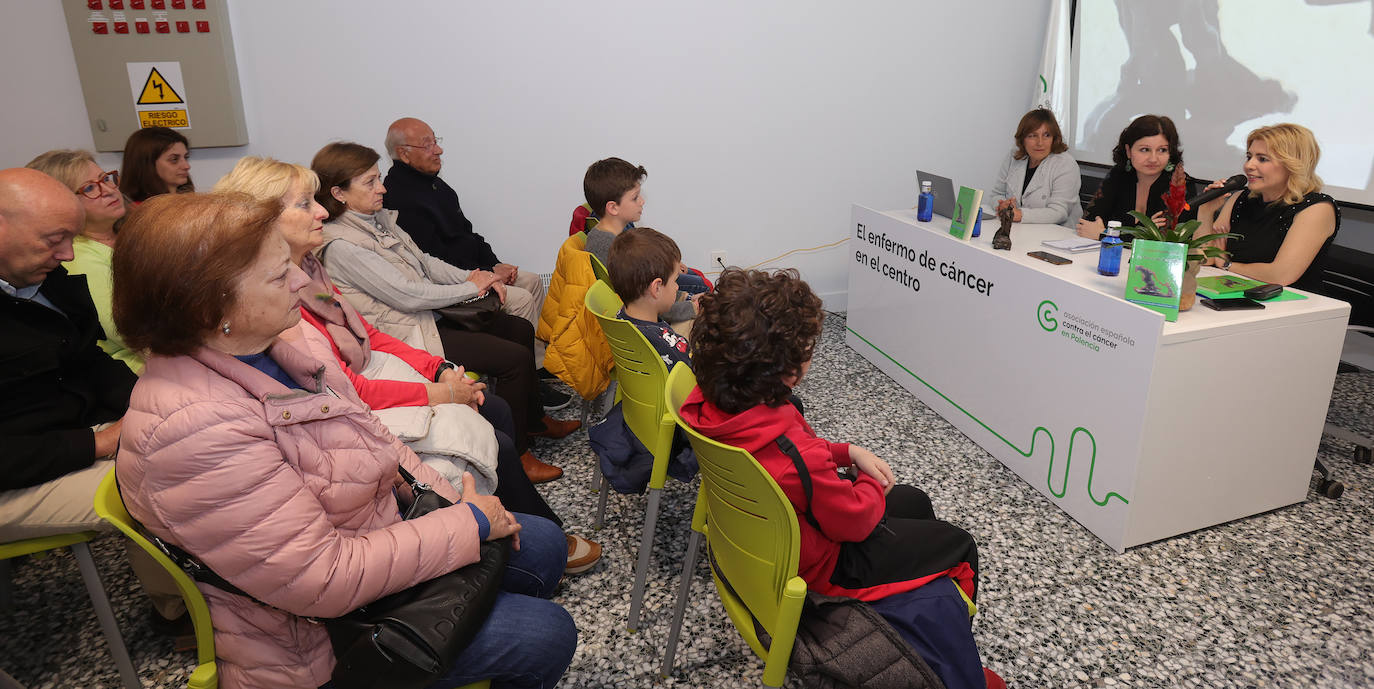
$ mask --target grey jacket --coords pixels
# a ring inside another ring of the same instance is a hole
[[[1018,208],[1022,209],[1022,222],[1029,224],[1053,224],[1074,227],[1082,216],[1082,208],[1079,196],[1081,180],[1079,167],[1074,159],[1066,153],[1051,154],[1041,163],[1022,195],[1021,190],[1029,159],[1016,160],[1010,152],[1006,158],[991,191],[991,202],[985,205],[992,206],[1003,199],[1016,198]]]
[[[475,296],[479,289],[467,280],[470,273],[424,253],[405,232],[395,224],[396,211],[383,209],[372,217],[349,211],[324,226],[324,243],[317,253],[335,284],[361,315],[381,331],[438,356],[444,356],[433,310]]]

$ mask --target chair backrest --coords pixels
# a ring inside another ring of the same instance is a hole
[[[113,525],[147,553],[172,576],[183,598],[194,625],[197,648],[197,666],[189,677],[188,686],[192,689],[214,689],[217,685],[217,672],[212,629],[208,605],[192,579],[141,532],[138,524],[129,513],[122,501],[116,481],[115,471],[111,470],[105,477],[95,493],[94,506],[96,514]]]
[[[624,304],[606,282],[598,280],[587,292],[585,304],[599,321],[614,358],[622,412],[628,427],[653,455],[655,461],[649,488],[663,488],[675,424],[665,408],[664,393],[668,372],[662,359],[642,333],[632,324],[616,316]]]
[[[600,259],[594,254],[589,252],[590,261],[593,272],[597,279],[609,285],[609,279],[608,270]]]
[[[686,433],[698,459],[702,480],[697,511],[702,514],[709,550],[728,586],[716,577],[717,588],[731,620],[747,642],[766,661],[764,683],[779,687],[785,674],[807,585],[798,575],[800,540],[796,515],[793,506],[766,470],[746,451],[711,440],[696,431],[677,412],[696,384],[694,373],[684,364],[678,363],[668,377],[665,403],[675,422]],[[755,634],[754,619],[772,636],[772,646],[765,650]]]

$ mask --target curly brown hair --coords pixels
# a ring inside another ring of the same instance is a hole
[[[693,325],[691,339],[693,368],[704,397],[724,412],[736,414],[760,404],[779,406],[787,402],[792,391],[783,378],[801,375],[803,364],[810,360],[822,326],[821,301],[793,268],[770,273],[765,271],[730,269],[722,273],[713,292],[700,297],[700,312]]]

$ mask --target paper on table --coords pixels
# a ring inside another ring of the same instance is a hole
[[[1099,248],[1101,242],[1095,239],[1080,237],[1066,238],[1068,239],[1050,240],[1042,241],[1042,245],[1053,248],[1071,252],[1072,253],[1079,253],[1092,250]]]

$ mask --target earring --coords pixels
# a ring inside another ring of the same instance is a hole
[[[1171,163],[1167,164],[1164,169],[1167,172],[1173,172],[1175,168],[1175,164],[1171,162]]]
[[[226,321],[221,325],[221,330],[224,335],[230,335],[231,331],[230,323]]]
[[[1125,164],[1125,170],[1129,172],[1133,170],[1132,162],[1128,159]]]

